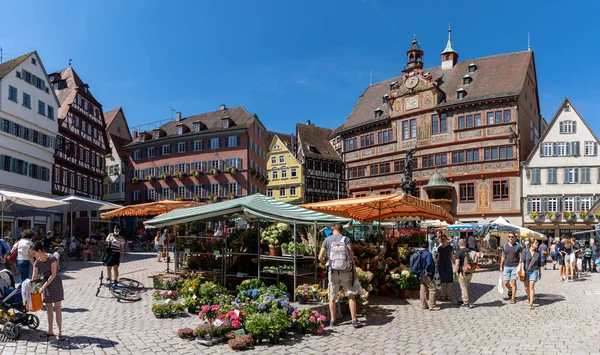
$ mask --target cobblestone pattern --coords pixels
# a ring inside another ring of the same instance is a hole
[[[600,291],[600,274],[590,274],[573,283],[559,283],[557,271],[547,270],[537,288],[539,306],[533,311],[529,309],[521,282],[516,305],[508,304],[496,290],[499,273],[495,270],[480,270],[474,276],[471,288],[472,309],[462,309],[455,303],[439,301],[442,311],[434,312],[421,310],[417,299],[378,298],[372,297],[370,305],[365,307],[360,317],[368,324],[360,329],[353,329],[346,318],[326,336],[306,336],[284,340],[278,345],[262,345],[244,353],[251,354],[446,354],[466,353],[475,354],[572,354],[599,353],[600,343],[600,296],[584,294],[585,290]],[[64,333],[68,340],[58,343],[55,337],[48,341],[39,337],[47,328],[46,313],[38,312],[41,324],[37,332],[23,329],[17,342],[0,342],[0,353],[4,355],[19,354],[224,354],[233,353],[226,344],[209,347],[176,338],[175,331],[182,327],[194,327],[200,322],[193,316],[174,319],[156,319],[151,312],[151,292],[144,294],[142,301],[132,304],[118,303],[105,288],[95,297],[101,267],[99,263],[72,262],[63,274],[66,298],[64,302]],[[147,286],[151,285],[150,276],[167,268],[164,263],[156,263],[152,254],[128,254],[121,268],[121,276],[137,279]],[[459,299],[459,287],[455,285],[453,298]]]

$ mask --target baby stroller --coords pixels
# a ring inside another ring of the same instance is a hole
[[[37,329],[40,323],[37,316],[28,312],[23,304],[20,286],[16,289],[12,273],[8,269],[0,270],[0,323],[3,327],[3,332],[6,337],[13,340],[18,337],[20,330],[19,326],[26,326],[32,330]]]

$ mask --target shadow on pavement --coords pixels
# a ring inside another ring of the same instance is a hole
[[[85,308],[73,308],[63,307],[61,308],[62,312],[73,313],[80,313],[89,312],[89,309]]]
[[[49,346],[60,351],[66,351],[92,349],[104,349],[113,348],[119,343],[111,340],[100,338],[84,336],[71,336],[65,335],[65,341],[58,341],[57,336],[53,336],[49,338],[43,338],[39,337],[45,332],[38,330],[34,332],[30,332],[29,338],[25,339],[21,336],[19,340],[26,340],[35,343],[48,343]]]
[[[61,271],[61,275],[68,274],[70,272],[82,270],[88,268],[101,266],[104,264],[100,261],[84,261],[70,260],[69,264],[65,270]],[[123,263],[133,262],[152,258],[156,257],[155,253],[146,253],[140,252],[138,253],[126,253],[124,258]]]
[[[533,303],[537,303],[541,306],[551,305],[551,304],[563,301],[565,300],[565,297],[561,295],[555,294],[547,294],[541,293],[535,295],[535,302]]]
[[[475,302],[489,292],[495,289],[497,287],[494,285],[485,284],[479,283],[471,283],[469,287],[469,290],[470,302]],[[458,291],[460,297],[460,288]]]

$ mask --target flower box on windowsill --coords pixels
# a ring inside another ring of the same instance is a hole
[[[561,220],[563,216],[562,217],[562,213],[555,213],[549,218],[553,221],[559,221]]]

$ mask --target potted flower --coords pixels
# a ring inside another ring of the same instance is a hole
[[[154,176],[150,175],[147,175],[145,178],[145,180],[150,182],[154,180]]]
[[[183,201],[184,199],[184,197],[183,196],[179,196],[175,198],[175,201]]]
[[[296,289],[296,297],[299,304],[306,304],[308,300],[312,294],[310,286],[307,284],[302,284],[304,285],[299,285]]]
[[[175,171],[175,177],[177,178],[181,178],[185,176],[185,173],[181,171],[177,171],[176,173]]]
[[[213,169],[215,168],[209,170],[209,174],[214,175],[212,176],[217,176],[219,174],[219,170],[217,169]]]
[[[235,197],[236,196],[232,193],[230,193],[227,195],[227,199],[229,200],[233,200]]]
[[[324,323],[327,318],[323,315],[319,314],[316,310],[305,309],[303,310],[296,310],[292,312],[291,320],[295,328],[304,333],[315,334],[322,334],[324,330]]]
[[[210,200],[214,202],[217,202],[218,200],[218,195],[216,194],[211,194],[208,196],[209,200]]]
[[[189,328],[182,328],[177,331],[178,338],[179,337],[182,339],[192,340],[196,337],[196,333],[193,329]]]
[[[197,195],[193,196],[192,200],[195,202],[200,202],[202,198],[201,197],[200,195]]]
[[[544,213],[535,211],[534,211],[530,213],[530,215],[531,219],[536,220],[541,220],[545,217]]]
[[[160,300],[177,300],[178,296],[177,291],[169,290],[155,290],[153,294],[153,300],[157,301]]]
[[[189,296],[188,296],[184,298],[183,305],[187,308],[189,313],[192,314],[196,314],[196,310],[199,305],[200,301],[196,294]]]
[[[281,243],[291,239],[291,236],[289,224],[285,223],[274,223],[269,226],[266,230],[262,232],[261,237],[261,243],[269,246],[271,256],[276,256],[281,255]]]
[[[241,335],[237,335],[232,339],[229,340],[228,343],[232,350],[244,350],[251,346],[253,342],[253,339],[251,335],[247,334],[243,334]]]
[[[194,170],[190,170],[190,175],[196,178],[198,178],[200,175],[201,174],[200,170],[192,169]]]
[[[207,323],[212,324],[212,323],[218,315],[218,314],[220,307],[219,305],[208,305],[206,304],[201,307],[201,310],[198,315],[199,318],[206,321]]]
[[[226,168],[226,171],[232,175],[236,174],[237,172],[237,168],[233,166],[230,166]]]
[[[592,214],[587,211],[582,211],[581,210],[580,215],[583,220],[593,220],[594,217],[593,214]]]
[[[398,290],[400,296],[406,298],[409,293],[408,291],[417,289],[419,282],[415,275],[414,276],[406,266],[400,266],[402,267],[397,267],[391,270],[389,274],[385,276],[386,283],[393,289]]]
[[[600,212],[596,212],[594,215],[599,221],[600,219]]]
[[[565,219],[570,221],[575,219],[576,218],[576,214],[572,212],[568,211],[565,211],[564,214]]]
[[[136,184],[140,181],[139,180],[137,177],[133,177],[131,181],[132,181],[132,184]]]

